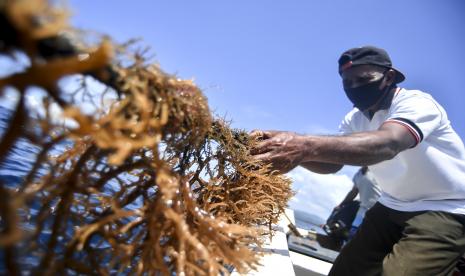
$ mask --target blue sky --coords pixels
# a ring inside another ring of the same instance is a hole
[[[360,0],[356,1],[342,0],[283,1],[247,0],[223,1],[214,0],[184,1],[122,1],[71,0],[69,5],[73,11],[72,24],[78,27],[107,33],[120,42],[136,37],[142,38],[145,45],[151,46],[156,60],[166,72],[177,74],[181,78],[194,79],[207,95],[211,108],[218,114],[232,120],[234,127],[248,129],[279,129],[311,134],[325,134],[336,133],[341,120],[351,107],[343,92],[337,69],[337,60],[340,54],[348,48],[370,44],[386,49],[390,54],[394,65],[408,77],[401,86],[410,89],[419,89],[430,93],[446,109],[453,126],[461,137],[465,138],[465,119],[463,115],[465,82],[465,2],[461,0],[392,0],[386,1]],[[335,176],[317,176],[300,169],[289,174],[295,179],[295,185],[301,192],[293,203],[296,207],[318,213],[323,217],[327,216],[331,207],[340,201],[350,185],[350,180],[355,168],[348,168]]]

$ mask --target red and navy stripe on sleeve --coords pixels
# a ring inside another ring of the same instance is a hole
[[[400,117],[396,118],[392,118],[388,119],[385,123],[390,122],[399,124],[407,128],[409,131],[414,137],[416,141],[415,146],[420,143],[423,139],[423,134],[421,130],[416,124],[409,120],[404,118],[398,118]]]

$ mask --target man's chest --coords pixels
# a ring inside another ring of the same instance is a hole
[[[388,110],[381,110],[377,112],[376,112],[370,120],[366,115],[361,115],[359,119],[356,123],[355,121],[354,129],[356,132],[373,131],[377,130],[388,118],[389,114]]]

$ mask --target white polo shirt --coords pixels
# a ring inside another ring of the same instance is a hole
[[[381,190],[376,181],[371,171],[368,169],[364,175],[360,169],[354,176],[353,179],[354,186],[358,189],[360,202],[360,207],[358,213],[363,217],[368,209],[370,209],[378,200],[381,194]]]
[[[377,111],[371,120],[356,108],[347,114],[340,126],[341,133],[346,134],[377,130],[383,123],[390,122],[397,123],[407,128],[416,139],[416,145],[396,155],[393,159],[384,161],[369,167],[382,191],[379,202],[387,207],[402,211],[412,211],[435,210],[461,214],[465,214],[465,148],[463,142],[453,129],[445,111],[430,95],[417,90],[398,89],[389,108]]]

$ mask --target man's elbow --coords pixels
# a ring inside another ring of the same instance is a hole
[[[319,174],[332,174],[337,172],[341,170],[343,166],[344,165],[336,164],[330,164],[330,166],[329,166],[322,172]]]
[[[322,174],[332,174],[338,172],[343,166],[344,165],[327,163],[312,162],[308,162],[306,163],[301,164],[301,166],[315,173]]]
[[[391,141],[393,142],[388,143],[380,155],[381,157],[382,155],[382,159],[381,161],[391,160],[392,159],[400,153],[403,149],[402,145],[399,143],[395,141]]]
[[[373,150],[379,153],[379,157],[383,160],[380,161],[391,160],[401,152],[405,150],[410,148],[415,145],[415,141],[411,134],[402,127],[400,127],[395,124],[386,124],[382,126],[386,129],[376,132],[379,139],[375,139],[377,144]]]

